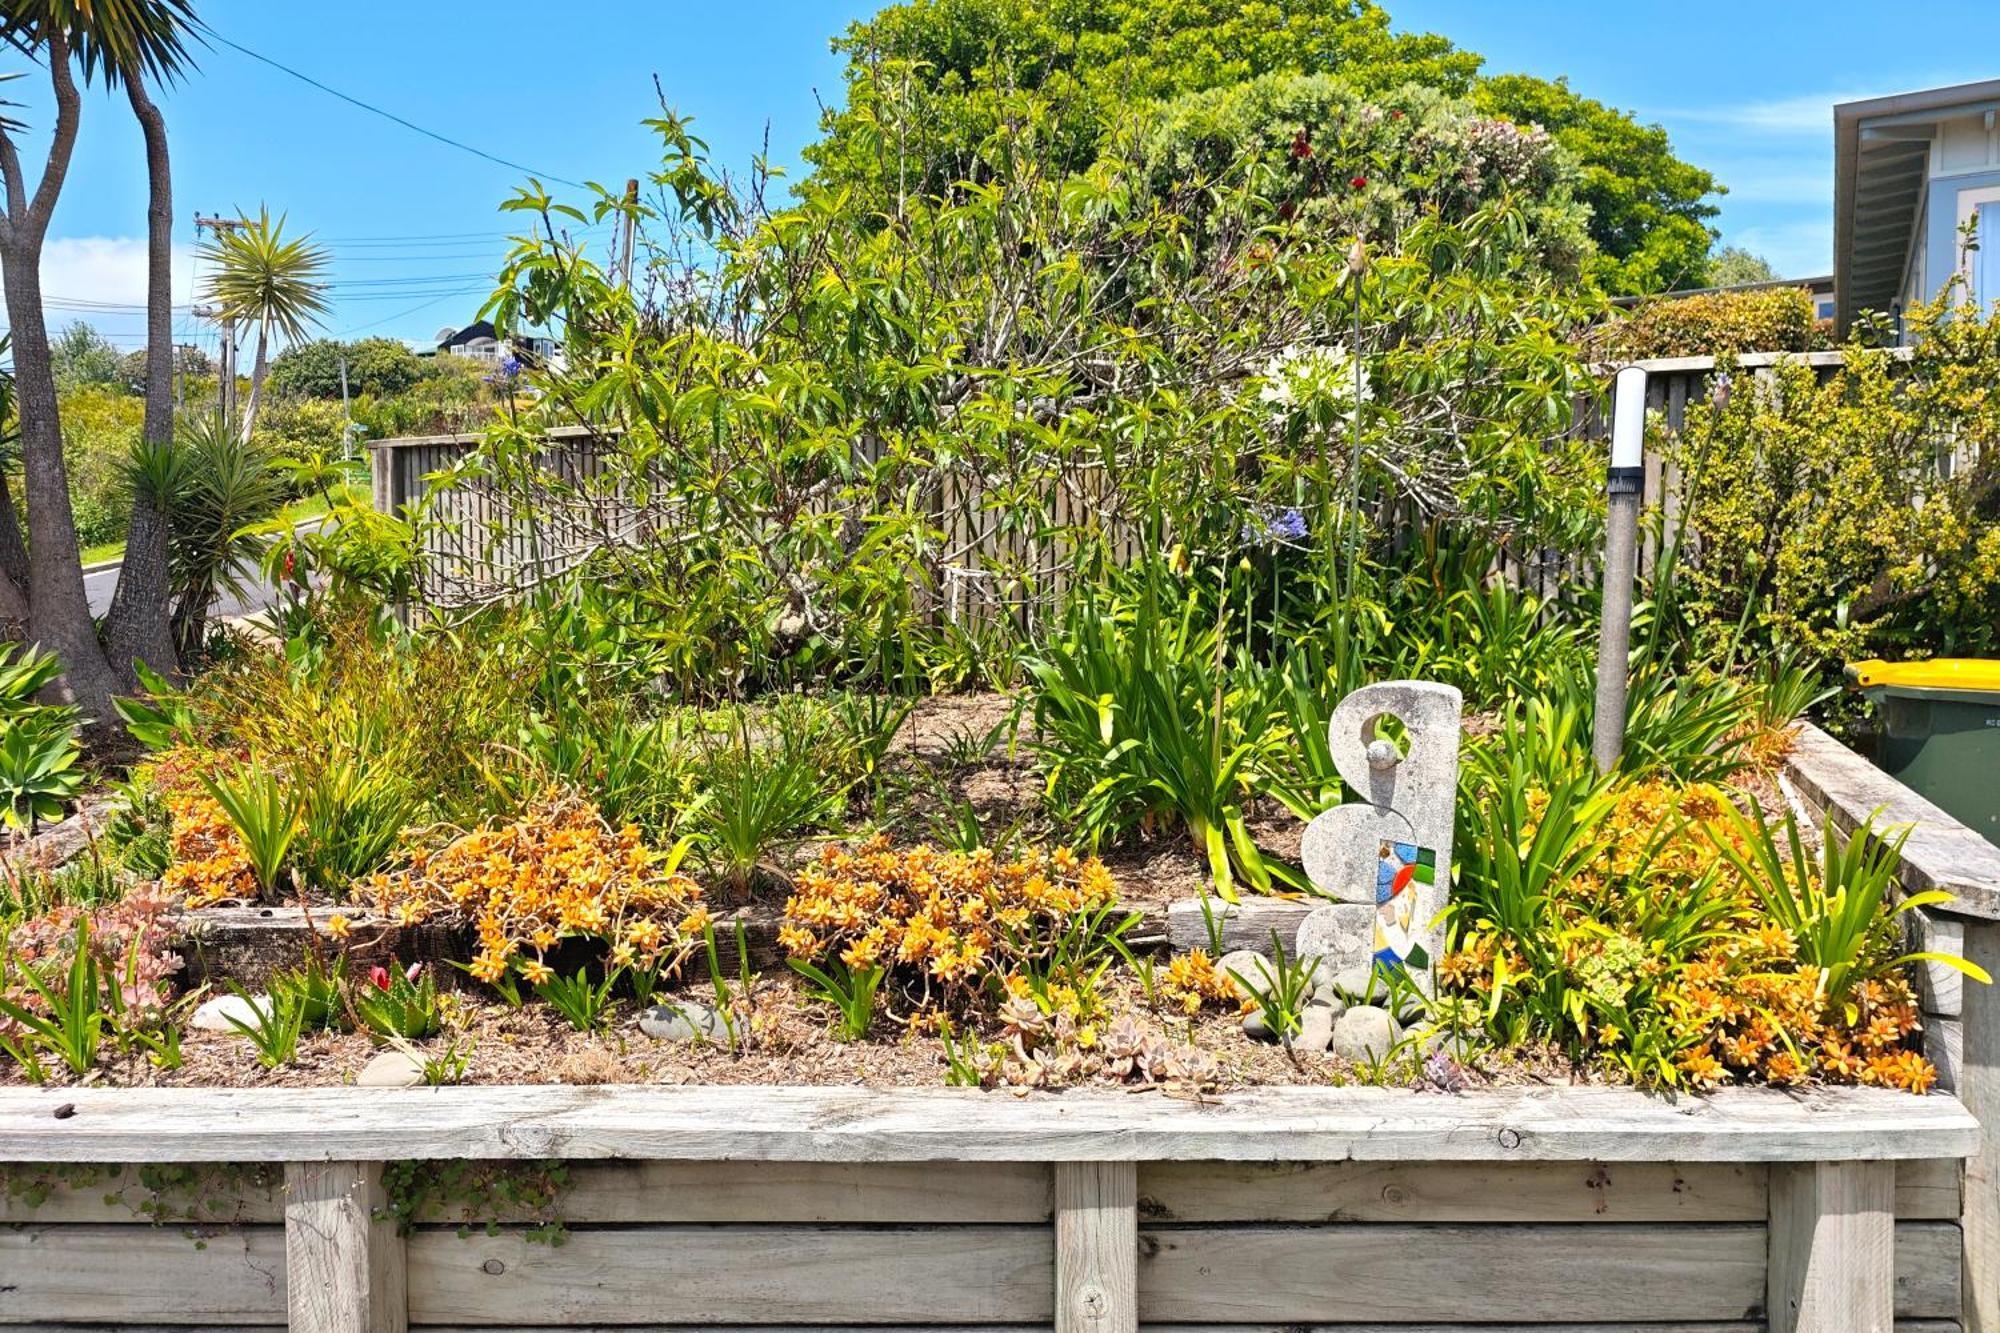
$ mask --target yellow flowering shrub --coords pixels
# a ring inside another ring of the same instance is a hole
[[[612,831],[594,804],[573,793],[550,792],[514,819],[464,834],[437,851],[413,853],[404,868],[358,881],[357,892],[400,923],[413,924],[441,916],[462,918],[474,924],[479,945],[469,971],[480,980],[496,982],[516,967],[529,982],[540,983],[552,974],[543,957],[559,940],[586,935],[610,943],[612,964],[654,966],[682,955],[709,922],[697,882],[665,867],[666,855],[645,845],[635,827]]]
[[[193,909],[229,900],[256,898],[259,889],[244,844],[219,804],[208,794],[200,778],[215,771],[226,755],[176,746],[162,752],[146,766],[144,778],[152,784],[168,814],[170,863],[160,878],[162,889]]]
[[[926,846],[896,850],[882,837],[851,847],[831,846],[800,872],[786,906],[779,941],[790,956],[807,961],[834,955],[849,968],[881,967],[896,980],[919,1014],[963,1007],[994,981],[1009,995],[1024,991],[1024,972],[1045,961],[1077,918],[1116,902],[1115,881],[1100,861],[1064,849],[1032,851],[1005,863],[985,849],[971,853],[942,851]]]
[[[1168,1005],[1192,1017],[1211,1004],[1224,1007],[1239,1004],[1243,998],[1232,978],[1218,968],[1206,949],[1197,948],[1172,956],[1159,974],[1158,997]]]
[[[1726,793],[1712,786],[1651,781],[1616,785],[1578,836],[1589,841],[1573,870],[1533,907],[1539,919],[1504,924],[1509,906],[1485,900],[1477,875],[1461,879],[1454,944],[1437,968],[1440,986],[1469,1012],[1492,1015],[1488,1033],[1503,1039],[1555,1038],[1584,1060],[1610,1066],[1643,1083],[1705,1087],[1739,1080],[1791,1085],[1812,1080],[1865,1083],[1923,1092],[1935,1081],[1935,1069],[1907,1044],[1921,1018],[1907,981],[1888,967],[1894,934],[1887,917],[1862,979],[1835,1003],[1822,970],[1801,958],[1798,939],[1774,921],[1721,849],[1741,847],[1740,834],[1725,814]],[[1550,802],[1538,791],[1525,802],[1531,839]]]

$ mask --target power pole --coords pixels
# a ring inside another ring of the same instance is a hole
[[[619,286],[629,292],[633,279],[636,212],[638,201],[639,182],[635,179],[628,179],[624,197],[625,206],[618,257],[619,269]]]
[[[234,421],[236,402],[236,344],[233,314],[223,309],[213,308],[207,309],[197,308],[195,312],[200,317],[219,317],[221,333],[218,386],[218,408],[226,428]],[[246,219],[197,214],[193,220],[198,233],[205,229],[223,232],[249,225]]]
[[[349,390],[346,355],[343,347],[339,355],[339,373],[343,416],[342,439],[342,461],[347,463],[352,457],[352,439],[353,425],[349,403]]]

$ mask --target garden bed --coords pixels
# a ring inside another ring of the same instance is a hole
[[[1958,1317],[1958,1165],[1977,1129],[1954,1100],[1870,1090],[1734,1090],[1671,1102],[1620,1089],[1539,1089],[1445,1097],[1376,1089],[1265,1089],[1191,1103],[1104,1093],[1016,1096],[944,1091],[461,1088],[401,1091],[0,1091],[0,1159],[12,1163],[0,1242],[0,1323],[200,1325],[366,1333],[415,1327],[966,1325],[1131,1330],[1140,1323],[1227,1326],[1700,1323],[1704,1329],[1843,1330]]]

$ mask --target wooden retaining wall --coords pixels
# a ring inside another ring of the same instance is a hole
[[[1810,723],[1802,728],[1784,769],[1786,785],[1795,799],[1838,831],[1850,831],[1869,818],[1878,831],[1908,827],[1898,874],[1906,891],[1940,890],[1951,895],[1950,902],[1911,913],[1911,947],[1964,957],[2000,979],[2000,849]],[[1968,1333],[2000,1333],[2000,986],[1973,983],[1951,968],[1927,965],[1920,974],[1927,1054],[1940,1069],[1940,1086],[1955,1093],[1982,1125],[1980,1147],[1967,1163],[1961,1229],[1966,1286],[1965,1327]]]
[[[1132,1333],[1141,1326],[1222,1329],[1471,1329],[1832,1330],[1957,1328],[1961,1305],[1958,1160],[1978,1131],[1954,1100],[1875,1091],[1735,1091],[1674,1103],[1612,1088],[1531,1089],[1452,1096],[1366,1089],[1266,1089],[1194,1103],[1103,1091],[1032,1097],[957,1092],[543,1087],[420,1091],[0,1091],[0,1154],[16,1182],[51,1184],[0,1203],[0,1325],[43,1329],[217,1327],[351,1333],[426,1329],[942,1327]],[[533,1238],[549,1209],[488,1202],[470,1231],[433,1212],[402,1236],[386,1217],[382,1158],[569,1159],[560,1246]],[[150,1225],[131,1210],[153,1196],[143,1162],[266,1162],[181,1191],[227,1223]],[[62,1162],[133,1162],[64,1184]]]

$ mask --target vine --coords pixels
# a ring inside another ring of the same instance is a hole
[[[489,1235],[499,1234],[502,1219],[532,1221],[523,1234],[531,1242],[560,1246],[567,1241],[567,1228],[557,1208],[569,1182],[569,1166],[563,1161],[509,1162],[452,1160],[404,1160],[384,1165],[383,1187],[387,1202],[380,1215],[395,1220],[400,1233],[407,1234],[418,1221],[438,1221],[455,1224],[462,1238],[481,1228]]]

